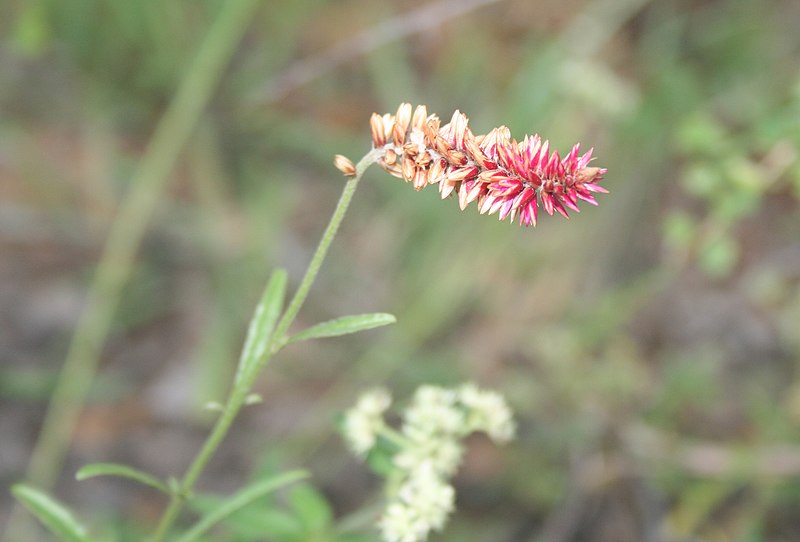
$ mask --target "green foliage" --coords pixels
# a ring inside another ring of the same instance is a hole
[[[153,476],[147,473],[126,465],[107,463],[97,463],[84,466],[76,472],[76,479],[81,481],[98,476],[113,476],[131,479],[143,484],[154,488],[167,494],[171,493],[168,486]]]
[[[195,540],[218,523],[254,502],[286,485],[308,476],[305,471],[293,471],[277,475],[274,477],[262,480],[244,487],[228,498],[219,499],[215,506],[205,514],[201,518],[195,525],[179,538],[177,542],[190,542]]]
[[[89,536],[88,531],[74,516],[72,512],[64,505],[45,493],[31,486],[23,484],[17,484],[11,488],[12,495],[43,523],[48,529],[53,534],[60,540],[67,542],[88,542],[92,540]]]
[[[51,32],[47,20],[47,13],[43,2],[34,2],[27,3],[25,7],[20,11],[16,24],[15,32],[10,40],[15,47],[24,54],[33,56],[41,53],[46,46],[50,38]]]
[[[730,275],[740,258],[740,249],[735,230],[745,226],[746,220],[761,210],[770,194],[783,189],[792,182],[786,171],[797,163],[796,147],[800,139],[800,122],[796,113],[800,104],[797,96],[787,96],[785,104],[752,119],[734,129],[724,126],[723,122],[705,110],[686,115],[678,126],[675,137],[678,149],[691,160],[682,179],[682,186],[686,193],[703,202],[706,208],[702,219],[697,222],[691,235],[688,219],[676,224],[675,211],[670,214],[665,226],[666,239],[674,249],[687,253],[694,251],[698,265],[712,277],[724,277]]]
[[[283,307],[287,280],[287,272],[279,268],[272,273],[259,303],[256,308],[250,323],[235,378],[235,384],[240,385],[250,382],[262,365],[266,357],[270,355],[269,349],[271,345],[272,335]]]
[[[225,499],[206,495],[198,495],[191,503],[193,508],[208,515],[215,514],[224,530],[232,534],[235,540],[244,541],[271,540],[269,541],[302,542],[325,540],[336,542],[343,542],[372,539],[353,534],[337,532],[331,505],[323,494],[307,482],[294,485],[288,492],[285,499],[280,499],[263,495],[244,504],[222,518],[218,511],[223,508],[229,510]]]
[[[356,333],[360,331],[367,330],[395,323],[396,319],[393,315],[384,313],[354,315],[341,317],[328,321],[317,324],[290,337],[287,341],[287,343],[297,342],[319,338],[333,337]]]

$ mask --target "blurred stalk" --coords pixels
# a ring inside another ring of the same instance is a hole
[[[112,226],[87,297],[86,305],[77,325],[60,377],[52,396],[37,443],[32,453],[26,476],[28,482],[44,489],[51,488],[59,475],[81,407],[94,378],[101,350],[120,299],[121,291],[131,275],[135,256],[147,225],[161,198],[164,186],[180,152],[191,134],[221,77],[227,64],[250,21],[258,4],[258,0],[229,0],[223,2],[218,14],[152,137],[131,182],[129,191],[122,201],[118,215]],[[5,540],[30,540],[23,534],[29,525],[16,507],[8,524]]]

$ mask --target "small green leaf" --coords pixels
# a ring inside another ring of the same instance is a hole
[[[385,477],[397,469],[393,459],[398,450],[398,445],[388,440],[380,435],[374,446],[368,453],[366,459],[367,466],[374,472],[380,476]]]
[[[271,276],[259,303],[250,322],[245,342],[240,359],[235,379],[236,386],[248,380],[258,368],[261,361],[267,353],[267,348],[279,316],[282,310],[286,290],[287,274],[284,269],[276,269]]]
[[[322,533],[328,528],[333,517],[332,509],[325,497],[315,488],[307,484],[294,486],[289,495],[289,501],[295,513],[305,526],[308,533]]]
[[[167,494],[171,494],[169,487],[159,479],[149,474],[126,465],[110,463],[97,463],[84,466],[76,472],[76,478],[79,482],[97,476],[113,476],[131,479],[159,490]]]
[[[307,471],[296,470],[257,482],[240,490],[224,502],[217,508],[213,510],[200,519],[185,535],[178,539],[178,542],[189,542],[196,539],[213,526],[237,511],[258,499],[292,482],[308,477]]]
[[[17,484],[11,487],[11,491],[15,498],[37,517],[47,528],[61,540],[72,542],[90,542],[87,529],[77,521],[69,509],[42,491],[24,484]]]
[[[256,512],[258,515],[257,519],[259,530],[254,540],[276,540],[284,542],[295,541],[300,542],[309,540],[301,522],[294,514],[275,508],[269,508],[264,510],[260,510]]]
[[[305,531],[299,519],[292,513],[279,509],[273,496],[267,496],[240,509],[226,518],[221,523],[230,533],[230,538],[234,540],[275,540],[283,542],[306,541]],[[188,503],[194,511],[201,515],[206,514],[220,506],[226,499],[202,494],[193,499]]]
[[[385,313],[373,313],[371,314],[353,315],[338,318],[317,324],[304,330],[288,339],[287,343],[292,343],[317,338],[340,336],[391,324],[396,322],[396,318],[393,315]]]

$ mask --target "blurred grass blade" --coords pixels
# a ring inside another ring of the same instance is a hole
[[[327,321],[313,326],[289,338],[286,344],[317,338],[332,337],[355,333],[361,331],[396,323],[396,319],[393,315],[385,313],[372,313],[370,314],[354,315],[342,317]]]
[[[62,469],[64,458],[84,400],[94,379],[101,351],[111,327],[113,318],[119,304],[122,291],[131,276],[137,252],[147,226],[154,212],[163,202],[163,191],[180,153],[193,132],[224,72],[259,4],[258,0],[232,0],[221,3],[216,16],[168,107],[156,128],[129,184],[129,190],[121,200],[117,216],[112,225],[82,312],[71,341],[58,383],[54,391],[28,467],[27,478],[40,486],[51,487]],[[25,525],[16,523],[12,512],[7,531],[7,538],[25,540]]]
[[[10,489],[15,498],[37,517],[58,539],[71,542],[90,542],[87,529],[77,521],[71,512],[63,505],[45,493],[31,486],[23,484],[17,484]]]
[[[199,520],[185,535],[178,539],[178,542],[189,542],[195,540],[213,526],[240,509],[260,498],[286,485],[309,476],[308,472],[301,470],[292,471],[267,479],[258,482],[244,488],[236,493],[228,500]]]
[[[236,386],[247,381],[249,376],[257,369],[260,361],[267,352],[267,347],[283,307],[287,282],[287,272],[283,269],[276,269],[271,276],[260,301],[255,310],[249,325],[247,335],[240,359],[235,379]]]
[[[81,481],[98,476],[113,476],[131,479],[159,490],[167,494],[172,494],[166,484],[153,476],[147,473],[126,465],[111,463],[96,463],[87,465],[78,470],[76,474],[76,480]]]

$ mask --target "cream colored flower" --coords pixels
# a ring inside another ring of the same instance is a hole
[[[482,390],[470,382],[459,389],[459,401],[465,406],[468,431],[485,431],[494,442],[501,443],[506,443],[515,437],[516,428],[511,411],[502,395],[493,391]]]
[[[385,389],[379,388],[363,394],[354,407],[347,411],[344,418],[343,431],[344,436],[353,451],[362,456],[366,455],[376,442],[377,434],[384,425],[383,414],[389,407],[391,403],[391,397]]]
[[[442,530],[454,508],[455,494],[454,488],[440,478],[431,463],[423,463],[411,473],[409,478],[403,483],[393,500],[388,505],[385,513],[378,524],[386,542],[423,542],[430,532]]]
[[[417,390],[411,403],[404,413],[403,433],[406,437],[416,443],[444,435],[458,435],[463,429],[465,421],[463,412],[458,406],[458,396],[455,391],[425,384]]]

